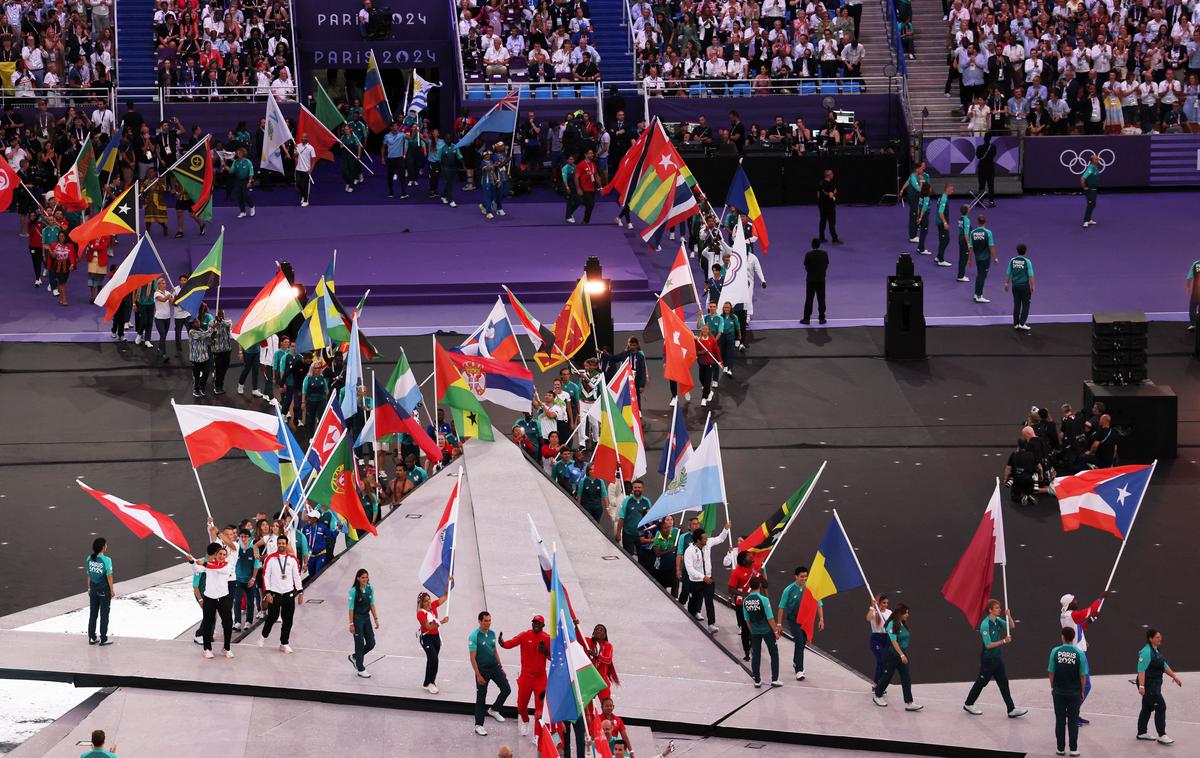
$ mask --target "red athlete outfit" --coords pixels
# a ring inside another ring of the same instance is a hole
[[[598,641],[588,636],[586,640],[588,655],[608,686],[597,695],[601,700],[611,696],[610,690],[611,686],[620,684],[613,660],[613,645],[607,641]]]
[[[518,679],[517,707],[521,721],[529,723],[528,705],[531,695],[534,699],[534,713],[540,713],[547,683],[547,669],[551,640],[546,632],[535,632],[531,629],[522,632],[513,638],[499,642],[504,650],[520,646],[521,667]],[[539,644],[543,645],[545,652],[539,649]]]

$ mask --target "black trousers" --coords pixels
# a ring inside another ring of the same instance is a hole
[[[596,195],[595,191],[581,193],[581,203],[584,208],[583,224],[589,224],[595,205],[595,199]]]
[[[1084,223],[1087,223],[1091,221],[1096,205],[1098,191],[1094,189],[1085,190],[1086,200],[1086,204],[1084,218]]]
[[[1079,714],[1082,698],[1080,693],[1063,694],[1052,692],[1055,722],[1055,733],[1057,748],[1060,752],[1067,749],[1068,745],[1070,750],[1076,750],[1078,746]]]
[[[1147,732],[1150,717],[1153,713],[1156,730],[1159,736],[1165,735],[1165,723],[1166,705],[1161,693],[1162,681],[1153,682],[1148,680],[1145,683],[1145,690],[1142,698],[1142,702],[1137,724],[1137,734],[1143,734]]]
[[[102,641],[107,640],[110,608],[112,598],[107,586],[98,588],[94,586],[89,589],[89,605],[88,636],[91,641],[97,639],[96,630],[97,620],[99,620],[99,639]]]
[[[511,692],[511,687],[503,670],[498,667],[493,668],[480,668],[480,674],[484,680],[482,685],[476,683],[476,701],[474,711],[476,726],[482,726],[486,715],[487,706],[486,706],[488,683],[495,682],[500,690],[491,708],[498,711],[502,706]]]
[[[394,181],[399,180],[401,187],[401,195],[407,194],[406,188],[405,162],[404,158],[393,158],[389,157],[386,161],[386,166],[388,193],[390,195],[394,194]]]
[[[988,202],[994,202],[995,194],[995,177],[994,170],[990,172],[982,172],[977,175],[978,185],[977,194],[985,193],[985,189]]]
[[[266,639],[277,620],[282,619],[280,634],[280,644],[285,645],[289,643],[295,608],[295,596],[290,594],[267,593],[272,602],[267,604],[267,615],[262,628],[262,637]]]
[[[311,185],[311,173],[298,171],[295,174],[297,188],[302,201],[306,202],[309,200]]]
[[[691,592],[692,583],[685,570],[682,570],[679,582],[680,588],[678,599],[680,603],[686,607],[689,603]]]
[[[688,611],[690,615],[695,616],[700,610],[703,601],[707,622],[710,626],[715,624],[714,595],[715,584],[711,583],[691,581]]]
[[[243,359],[243,365],[238,380],[238,386],[245,385],[247,377],[249,379],[252,390],[259,387],[260,359],[259,353],[246,353]]]
[[[1004,665],[1000,657],[991,657],[981,656],[979,673],[964,704],[969,706],[975,703],[984,688],[990,681],[995,680],[1008,711],[1012,711],[1015,707],[1010,692],[1009,684]]]
[[[208,361],[199,361],[201,362],[192,361],[192,367],[194,388],[194,392],[202,392],[206,384],[208,373]]]
[[[824,242],[826,238],[826,227],[828,226],[831,239],[834,241],[838,241],[838,234],[836,228],[836,205],[826,206],[822,204],[819,208],[820,217],[819,224],[819,237],[820,241]]]
[[[885,665],[883,674],[876,686],[874,693],[876,697],[883,697],[894,675],[898,672],[900,676],[903,698],[906,704],[913,702],[909,664],[901,662],[900,656],[896,653],[894,648],[890,647],[885,653]]]
[[[814,296],[817,302],[819,319],[824,319],[826,316],[826,305],[825,280],[815,281],[807,278],[806,283],[806,292],[803,319],[807,320],[810,319],[812,313]]]
[[[862,3],[854,5],[847,5],[848,14],[854,22],[854,31],[855,39],[860,39],[860,32],[862,12]]]
[[[223,647],[224,651],[229,651],[232,635],[232,597],[227,593],[224,597],[217,599],[210,598],[206,596],[203,598],[202,613],[202,622],[203,644],[204,650],[211,651],[215,632],[215,624],[217,616],[219,615],[222,627],[223,637]]]
[[[231,360],[231,351],[212,351],[213,365],[213,385],[215,390],[222,391],[225,379]]]
[[[436,677],[438,672],[441,643],[440,635],[436,634],[422,634],[420,638],[420,644],[426,655],[426,666],[423,686],[427,686],[436,683]]]
[[[744,655],[750,655],[751,632],[741,604],[734,606],[735,614],[739,629],[741,643]],[[774,639],[772,635],[772,643]]]

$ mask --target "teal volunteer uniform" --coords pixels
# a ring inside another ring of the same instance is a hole
[[[1151,714],[1153,714],[1155,728],[1161,742],[1166,733],[1165,721],[1166,705],[1161,691],[1164,673],[1171,669],[1159,649],[1148,642],[1138,653],[1137,673],[1144,676],[1144,687],[1140,712],[1137,723],[1137,734],[1140,739],[1152,739],[1147,731]]]
[[[938,247],[937,262],[939,266],[945,264],[945,251],[949,244],[950,237],[949,220],[947,215],[948,209],[949,196],[944,190],[937,200],[935,208],[935,219],[938,236]]]
[[[1194,330],[1200,322],[1200,260],[1196,260],[1191,265],[1188,272],[1187,281],[1189,293],[1189,330]]]
[[[804,590],[804,586],[794,581],[786,587],[781,597],[780,604],[788,629],[792,634],[795,645],[793,656],[793,670],[798,675],[802,675],[804,671],[804,659],[805,647],[808,641],[807,633],[796,621]],[[818,601],[818,606],[823,608],[823,601]]]
[[[491,708],[498,712],[511,692],[511,687],[501,666],[496,651],[497,640],[496,633],[489,628],[486,632],[480,628],[475,628],[468,637],[468,652],[475,652],[475,660],[483,684],[476,683],[476,700],[474,712],[476,727],[482,727],[487,710],[486,697],[489,682],[495,682],[500,690]]]
[[[1085,228],[1096,223],[1092,219],[1096,204],[1099,185],[1099,176],[1100,170],[1097,165],[1089,162],[1089,163],[1081,177],[1081,181],[1086,197],[1086,203],[1083,224]]]
[[[1083,680],[1090,673],[1085,653],[1070,643],[1065,643],[1052,649],[1049,656],[1048,669],[1052,685],[1052,696],[1055,719],[1055,734],[1057,742],[1057,749],[1060,753],[1067,749],[1067,742],[1072,753],[1077,750],[1080,706],[1082,702]]]
[[[375,603],[375,597],[373,587],[369,582],[365,587],[359,587],[357,580],[354,586],[350,588],[348,596],[348,610],[353,616],[353,621],[355,650],[352,656],[352,662],[358,672],[365,672],[364,656],[375,648],[375,637],[371,619],[371,610]]]
[[[1001,654],[1001,646],[988,647],[1004,640],[1008,634],[1008,626],[1005,619],[985,615],[979,627],[982,643],[980,658],[980,670],[964,704],[964,709],[972,709],[985,686],[994,679],[1010,716],[1014,715],[1016,711],[1010,692],[1009,684]]]
[[[977,274],[974,291],[976,300],[982,299],[986,279],[992,259],[994,244],[993,234],[986,226],[980,225],[971,231],[970,236],[972,250],[977,270]]]
[[[922,195],[918,201],[918,241],[917,246],[919,254],[927,254],[926,243],[930,222],[931,200],[931,196],[926,195]]]
[[[603,515],[603,502],[606,490],[606,482],[596,477],[583,476],[578,482],[576,493],[580,503],[598,523]]]
[[[916,172],[912,172],[906,181],[904,190],[905,198],[908,208],[908,237],[910,242],[917,242],[917,229],[918,203],[921,187],[923,183],[922,176]]]
[[[639,557],[639,538],[641,530],[638,525],[640,521],[649,511],[652,506],[651,502],[646,496],[637,497],[630,495],[625,498],[619,511],[618,518],[623,521],[621,539],[622,546],[631,556]]]
[[[110,607],[112,596],[109,585],[109,580],[112,575],[112,561],[106,554],[88,554],[85,560],[85,568],[89,581],[89,607],[88,635],[90,643],[107,644]],[[96,633],[97,620],[99,620],[99,638]]]
[[[769,598],[758,590],[747,594],[743,600],[743,612],[750,628],[751,642],[751,662],[752,676],[756,685],[760,685],[761,646],[766,643],[770,660],[772,683],[779,680],[779,659],[776,638],[769,620],[773,613]]]
[[[964,282],[969,281],[966,275],[966,267],[969,259],[970,243],[970,237],[972,229],[971,221],[969,213],[963,213],[958,220],[957,229],[959,256],[958,262],[957,277],[958,281]]]
[[[231,166],[230,171],[240,212],[239,218],[244,217],[248,207],[251,215],[253,215],[255,206],[252,188],[252,181],[255,174],[253,165],[248,158],[242,157],[234,160]]]
[[[1028,319],[1032,295],[1032,285],[1034,274],[1032,261],[1026,256],[1018,254],[1008,262],[1006,273],[1006,279],[1010,282],[1014,304],[1013,315],[1013,323],[1015,327],[1024,327]]]

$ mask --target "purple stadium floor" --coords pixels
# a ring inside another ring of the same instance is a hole
[[[369,286],[374,292],[363,326],[376,335],[468,330],[483,319],[502,282],[528,297],[538,318],[551,321],[589,255],[598,255],[615,283],[614,315],[619,329],[642,326],[674,255],[666,243],[662,252],[648,253],[635,234],[615,227],[613,202],[601,199],[590,227],[565,225],[561,202],[545,191],[507,203],[508,216],[487,222],[478,211],[479,193],[461,193],[457,209],[422,199],[387,201],[377,177],[352,196],[372,204],[322,206],[318,194],[309,208],[263,204],[255,218],[236,219],[236,208],[217,207],[215,223],[226,225],[225,276],[230,315],[269,277],[275,260],[293,260],[301,281],[314,281],[337,246],[339,292],[351,298]],[[1018,241],[1028,244],[1037,277],[1032,323],[1086,321],[1094,311],[1139,310],[1156,320],[1185,321],[1184,276],[1195,257],[1194,216],[1200,193],[1102,193],[1097,212],[1098,227],[1081,229],[1083,198],[1077,195],[1007,198],[988,214],[1002,262],[1007,261]],[[832,247],[828,286],[830,326],[878,325],[883,321],[885,277],[894,270],[897,253],[916,248],[906,240],[905,209],[894,206],[842,207],[838,213],[845,245]],[[25,240],[16,235],[16,216],[5,213],[0,224],[9,252],[1,259],[0,340],[64,341],[109,339],[101,310],[87,303],[86,274],[76,271],[69,283],[70,308],[60,308],[45,289],[33,290]],[[770,286],[756,291],[755,328],[797,327],[804,296],[803,254],[817,226],[815,207],[766,208],[772,253],[760,258]],[[1010,321],[1011,303],[1002,290],[1003,269],[991,271],[986,288],[991,304],[973,303],[971,285],[954,282],[954,268],[936,268],[931,257],[917,256],[917,266],[926,283],[925,312],[930,325],[996,324]],[[172,275],[188,270],[206,253],[213,237],[199,238],[189,220],[185,239],[155,239]]]

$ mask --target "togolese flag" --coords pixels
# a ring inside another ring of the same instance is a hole
[[[343,435],[320,471],[308,496],[310,500],[327,506],[336,513],[345,517],[351,527],[360,531],[366,531],[373,535],[378,534],[368,518],[359,495],[357,477],[351,441],[352,435]]]
[[[494,437],[490,420],[475,392],[469,387],[447,352],[438,343],[435,335],[433,339],[435,368],[434,373],[436,405],[444,404],[450,407],[455,427],[461,436],[478,436],[481,440],[492,441]]]
[[[777,511],[769,517],[738,545],[739,552],[750,552],[754,560],[754,569],[758,570],[767,559],[796,515],[800,511],[824,469],[824,462],[821,468],[783,503]]]
[[[824,599],[840,592],[864,586],[866,581],[840,520],[835,511],[812,563],[801,601],[796,621],[805,631],[811,641],[815,634],[814,620],[818,604]]]

